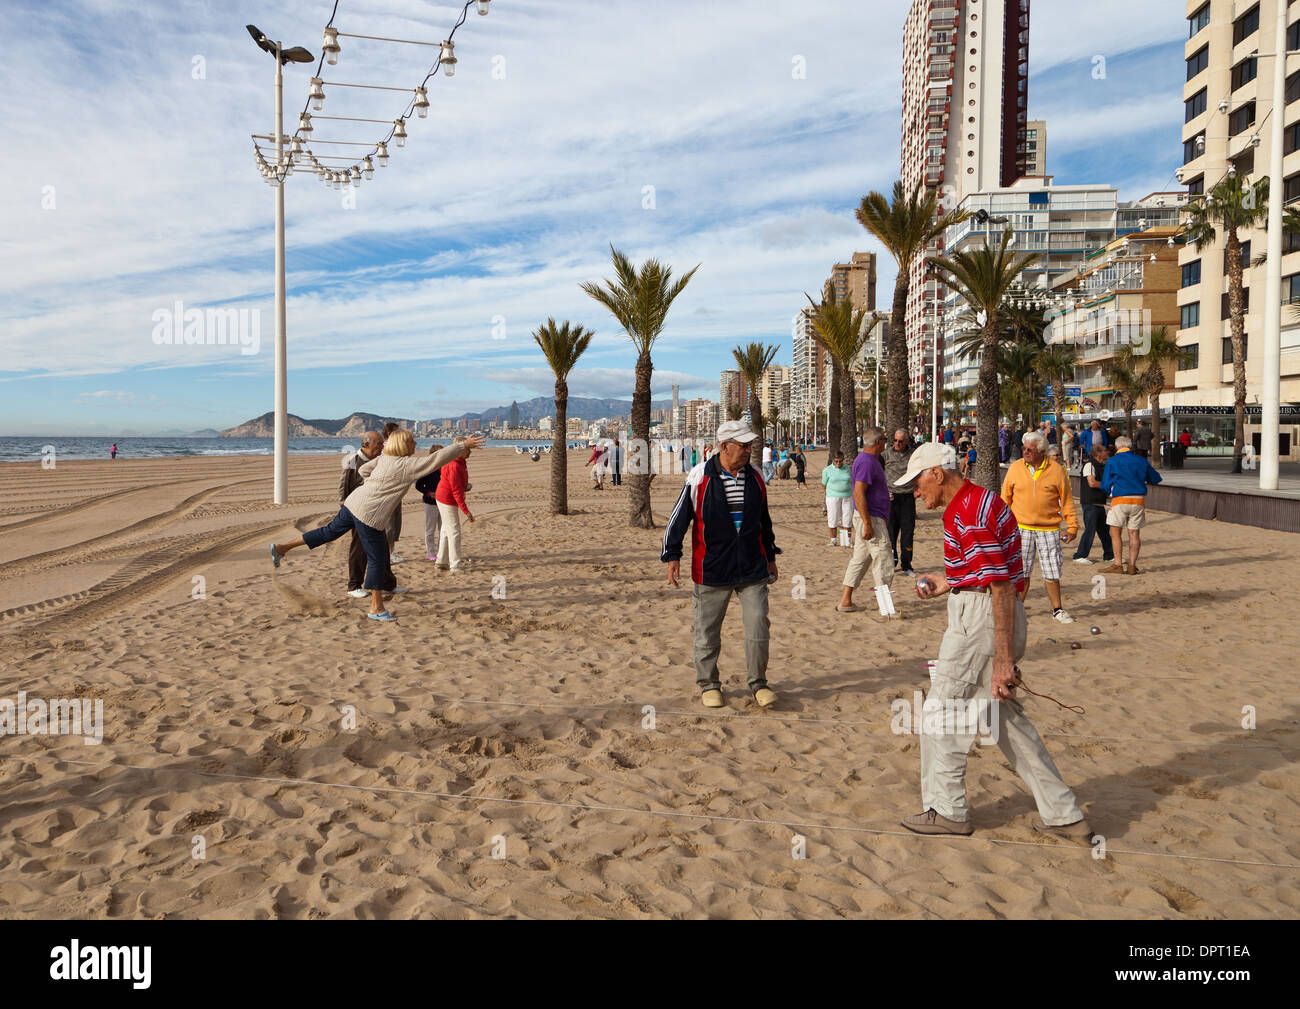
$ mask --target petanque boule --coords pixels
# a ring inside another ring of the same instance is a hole
[[[1096,635],[1101,635],[1101,629],[1097,626],[1093,625],[1090,629],[1091,634]]]

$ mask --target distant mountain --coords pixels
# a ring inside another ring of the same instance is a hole
[[[590,420],[602,417],[625,416],[630,414],[632,404],[630,400],[571,397],[567,400],[567,413],[569,417]],[[553,417],[555,412],[554,397],[537,397],[517,404],[521,423],[529,426],[544,417]],[[508,421],[511,407],[507,405],[491,408],[480,413],[466,413],[455,419],[478,419],[485,422],[504,423]],[[670,408],[672,402],[668,400],[652,401],[651,410]]]
[[[342,419],[303,419],[292,414],[288,415],[288,436],[292,438],[319,438],[328,437],[351,438],[359,437],[367,431],[381,429],[386,422],[393,421],[407,428],[412,427],[414,422],[408,419],[387,417],[361,412],[355,412]],[[220,432],[216,437],[227,438],[274,438],[274,414],[269,412],[242,424]]]

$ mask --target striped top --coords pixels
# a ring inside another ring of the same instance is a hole
[[[1017,593],[1025,587],[1021,555],[1021,540],[1019,527],[1010,509],[998,495],[967,480],[943,512],[945,576],[951,587],[956,589],[986,586],[995,581],[1010,581]]]
[[[737,533],[739,533],[742,524],[744,508],[744,497],[745,481],[743,467],[737,476],[731,476],[724,468],[720,467],[719,477],[726,492],[729,509]]]

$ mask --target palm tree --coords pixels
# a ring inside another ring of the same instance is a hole
[[[941,393],[941,400],[950,421],[954,419],[959,420],[961,416],[960,411],[964,404],[965,393],[962,389],[945,388]]]
[[[853,363],[866,345],[870,334],[881,318],[876,313],[854,308],[851,300],[838,301],[833,285],[828,282],[823,289],[823,299],[819,304],[806,295],[813,309],[812,325],[814,338],[832,358],[835,382],[838,387],[839,447],[847,460],[857,455],[857,420],[855,384],[851,369]]]
[[[1114,389],[1126,414],[1126,433],[1130,440],[1133,436],[1134,421],[1133,411],[1139,398],[1146,392],[1146,386],[1142,374],[1142,366],[1132,346],[1123,346],[1117,352],[1106,370],[1107,381]]]
[[[733,421],[741,419],[745,409],[738,403],[733,403],[727,406],[727,419]]]
[[[568,514],[567,499],[567,401],[568,395],[567,376],[592,340],[594,333],[567,321],[558,326],[553,318],[548,318],[546,323],[533,332],[534,340],[541,349],[555,376],[555,427],[551,458],[550,501],[552,514]]]
[[[1004,343],[998,349],[998,373],[1004,389],[1003,400],[1007,407],[1004,412],[1010,417],[1021,416],[1028,417],[1036,413],[1038,405],[1038,395],[1036,361],[1043,348],[1031,343]]]
[[[1260,227],[1267,219],[1269,179],[1266,175],[1251,184],[1242,174],[1235,173],[1226,177],[1209,192],[1192,198],[1184,209],[1187,239],[1199,252],[1203,246],[1215,244],[1218,227],[1224,231],[1224,253],[1227,260],[1230,328],[1233,363],[1233,383],[1235,414],[1234,452],[1231,472],[1240,474],[1244,437],[1246,394],[1246,380],[1244,362],[1244,329],[1243,268],[1239,230]]]
[[[629,525],[641,528],[654,528],[650,499],[650,480],[648,457],[652,371],[651,349],[662,331],[670,307],[698,269],[699,264],[674,282],[671,269],[652,258],[644,262],[639,273],[629,259],[611,245],[611,251],[616,280],[604,280],[604,286],[589,282],[579,285],[583,291],[608,309],[625,331],[638,353],[635,371],[635,386],[630,416],[631,442],[627,447],[629,461],[634,444],[640,452],[638,462],[628,468],[630,514]]]
[[[1035,370],[1053,392],[1055,423],[1059,440],[1065,404],[1065,390],[1067,381],[1072,381],[1079,356],[1077,349],[1067,344],[1058,344],[1054,343],[1038,351],[1034,359]]]
[[[929,190],[922,196],[922,185],[919,181],[909,197],[900,180],[892,188],[892,200],[875,190],[863,198],[856,214],[858,221],[883,244],[896,261],[898,267],[892,306],[888,353],[887,430],[908,429],[908,363],[906,323],[905,317],[912,265],[925,248],[949,228],[970,218],[969,212],[957,210],[940,213],[940,196],[937,189]]]
[[[1161,466],[1160,443],[1160,399],[1163,388],[1170,384],[1167,377],[1171,368],[1176,370],[1185,357],[1185,350],[1177,345],[1176,338],[1169,335],[1168,328],[1162,326],[1152,330],[1149,336],[1149,343],[1145,357],[1147,363],[1142,376],[1151,407],[1154,449],[1152,459],[1156,469]],[[1174,437],[1171,420],[1170,441]]]
[[[759,342],[751,342],[746,346],[733,348],[733,355],[738,369],[744,378],[749,392],[749,407],[752,429],[759,435],[757,447],[760,451],[766,443],[765,430],[765,423],[759,389],[765,372],[779,349],[779,345],[765,345]]]
[[[1008,292],[1022,271],[1038,261],[1038,254],[1012,254],[1009,245],[1014,232],[1008,226],[996,248],[982,247],[967,251],[959,251],[935,260],[935,267],[944,277],[944,283],[953,288],[976,315],[982,327],[981,354],[977,395],[976,454],[975,482],[994,490],[1000,486],[999,475],[998,426],[1000,399],[997,365],[999,337],[999,311]]]

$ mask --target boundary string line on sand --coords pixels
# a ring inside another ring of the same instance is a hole
[[[154,767],[115,763],[99,763],[41,754],[61,763],[93,765],[100,770],[113,768],[149,772],[189,773],[200,776],[295,786],[303,785],[374,793],[424,797],[444,800],[574,809],[596,812],[613,812],[727,823],[900,837],[912,839],[941,838],[964,841],[971,840],[1003,845],[1045,848],[1060,852],[1070,849],[1053,843],[953,835],[923,835],[904,830],[825,824],[656,809],[651,809],[537,799],[524,799],[439,792],[390,786],[364,786],[296,778],[286,778],[175,768],[165,765]],[[1300,869],[1300,863],[1285,863],[1109,848],[1106,852],[1144,857],[1157,857],[1248,866]],[[1077,848],[1091,856],[1093,849],[1088,846]]]
[[[849,726],[880,725],[879,720],[845,720],[795,716],[785,716],[766,713],[761,715],[723,714],[710,714],[695,711],[661,710],[656,708],[655,717],[662,715],[721,720],[760,718],[764,721],[776,721]],[[1282,743],[1276,741],[1244,743],[1208,739],[1186,740],[1143,737],[1113,737],[1082,733],[1065,733],[1039,732],[1043,736],[1111,741],[1162,743],[1174,745],[1201,745],[1208,744],[1241,748],[1265,748],[1282,747]],[[534,703],[479,699],[455,698],[432,694],[431,698],[449,704],[489,705],[539,709],[586,710],[625,712],[634,708],[640,713],[637,702],[627,702],[627,706]]]

